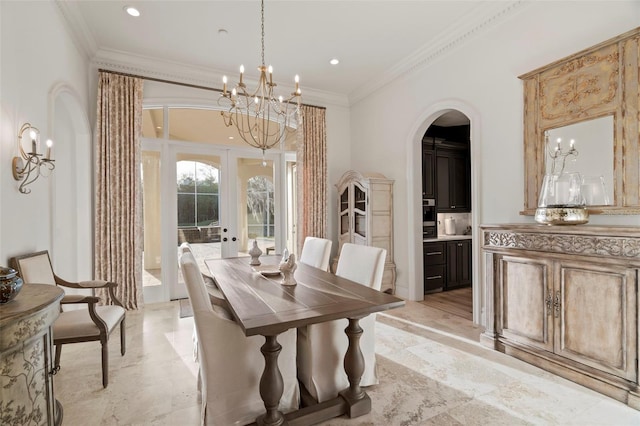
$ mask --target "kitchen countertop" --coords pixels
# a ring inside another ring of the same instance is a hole
[[[435,242],[440,241],[459,240],[463,240],[472,239],[473,235],[440,235],[436,238],[431,238],[423,239],[423,242]]]

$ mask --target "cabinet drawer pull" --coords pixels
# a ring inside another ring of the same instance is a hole
[[[436,275],[438,276],[427,277],[426,280],[431,280],[440,279],[443,277],[440,275]]]
[[[436,255],[440,255],[443,253],[440,251],[436,251],[438,252],[430,252],[426,253],[427,256]]]

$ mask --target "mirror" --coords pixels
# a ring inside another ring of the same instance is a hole
[[[568,157],[563,171],[570,172],[579,172],[585,182],[594,182],[601,176],[604,183],[605,196],[597,199],[609,201],[597,201],[591,196],[587,197],[587,205],[597,205],[610,204],[614,202],[613,190],[614,186],[614,124],[613,115],[607,116],[548,130],[549,144],[545,158],[545,174],[551,174],[553,160],[549,154],[548,150],[553,150],[558,146],[564,153],[570,148],[571,140],[575,141],[574,146],[578,153],[576,157]],[[555,169],[556,173],[560,171],[561,161],[557,159]]]
[[[524,96],[524,154],[525,158],[524,183],[524,209],[521,214],[534,215],[545,174],[549,170],[551,161],[545,143],[545,132],[549,132],[550,143],[555,150],[556,139],[561,138],[561,149],[568,150],[570,140],[575,139],[575,147],[579,154],[576,162],[568,165],[587,178],[582,187],[601,188],[604,181],[604,191],[598,189],[597,196],[588,199],[598,207],[589,206],[589,214],[640,214],[640,125],[638,118],[640,107],[639,84],[640,76],[639,57],[637,53],[640,49],[640,27],[518,77],[523,80]]]

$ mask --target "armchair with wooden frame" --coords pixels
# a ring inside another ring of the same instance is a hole
[[[78,289],[89,289],[106,288],[115,305],[97,306],[100,301],[100,297],[75,294],[65,295],[61,302],[61,311],[59,316],[53,324],[53,342],[56,348],[54,364],[56,371],[60,368],[61,349],[63,344],[96,341],[100,341],[102,348],[102,377],[103,387],[108,387],[108,344],[109,336],[116,327],[120,324],[121,355],[125,355],[125,315],[126,311],[114,292],[117,283],[98,280],[75,282],[69,282],[55,275],[51,262],[48,251],[40,251],[34,253],[13,257],[10,261],[11,267],[17,270],[26,285],[31,283],[57,285],[62,287]],[[86,308],[64,311],[62,307],[70,304],[85,304]]]

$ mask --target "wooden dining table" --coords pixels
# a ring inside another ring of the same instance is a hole
[[[266,338],[261,350],[266,361],[260,384],[260,393],[265,405],[265,414],[256,419],[258,425],[304,425],[313,424],[345,414],[352,418],[367,414],[371,409],[371,399],[360,386],[360,379],[364,371],[364,359],[358,344],[362,331],[358,320],[372,313],[405,306],[403,300],[325,271],[298,262],[294,275],[297,285],[287,286],[281,284],[282,278],[276,271],[280,256],[261,256],[262,266],[253,268],[248,257],[204,260],[206,265],[226,298],[230,310],[246,336],[261,335]],[[334,320],[347,317],[348,325],[345,331],[349,342],[343,365],[351,385],[332,400],[304,407],[296,411],[284,414],[277,409],[284,387],[277,361],[281,348],[276,336],[289,329]]]

